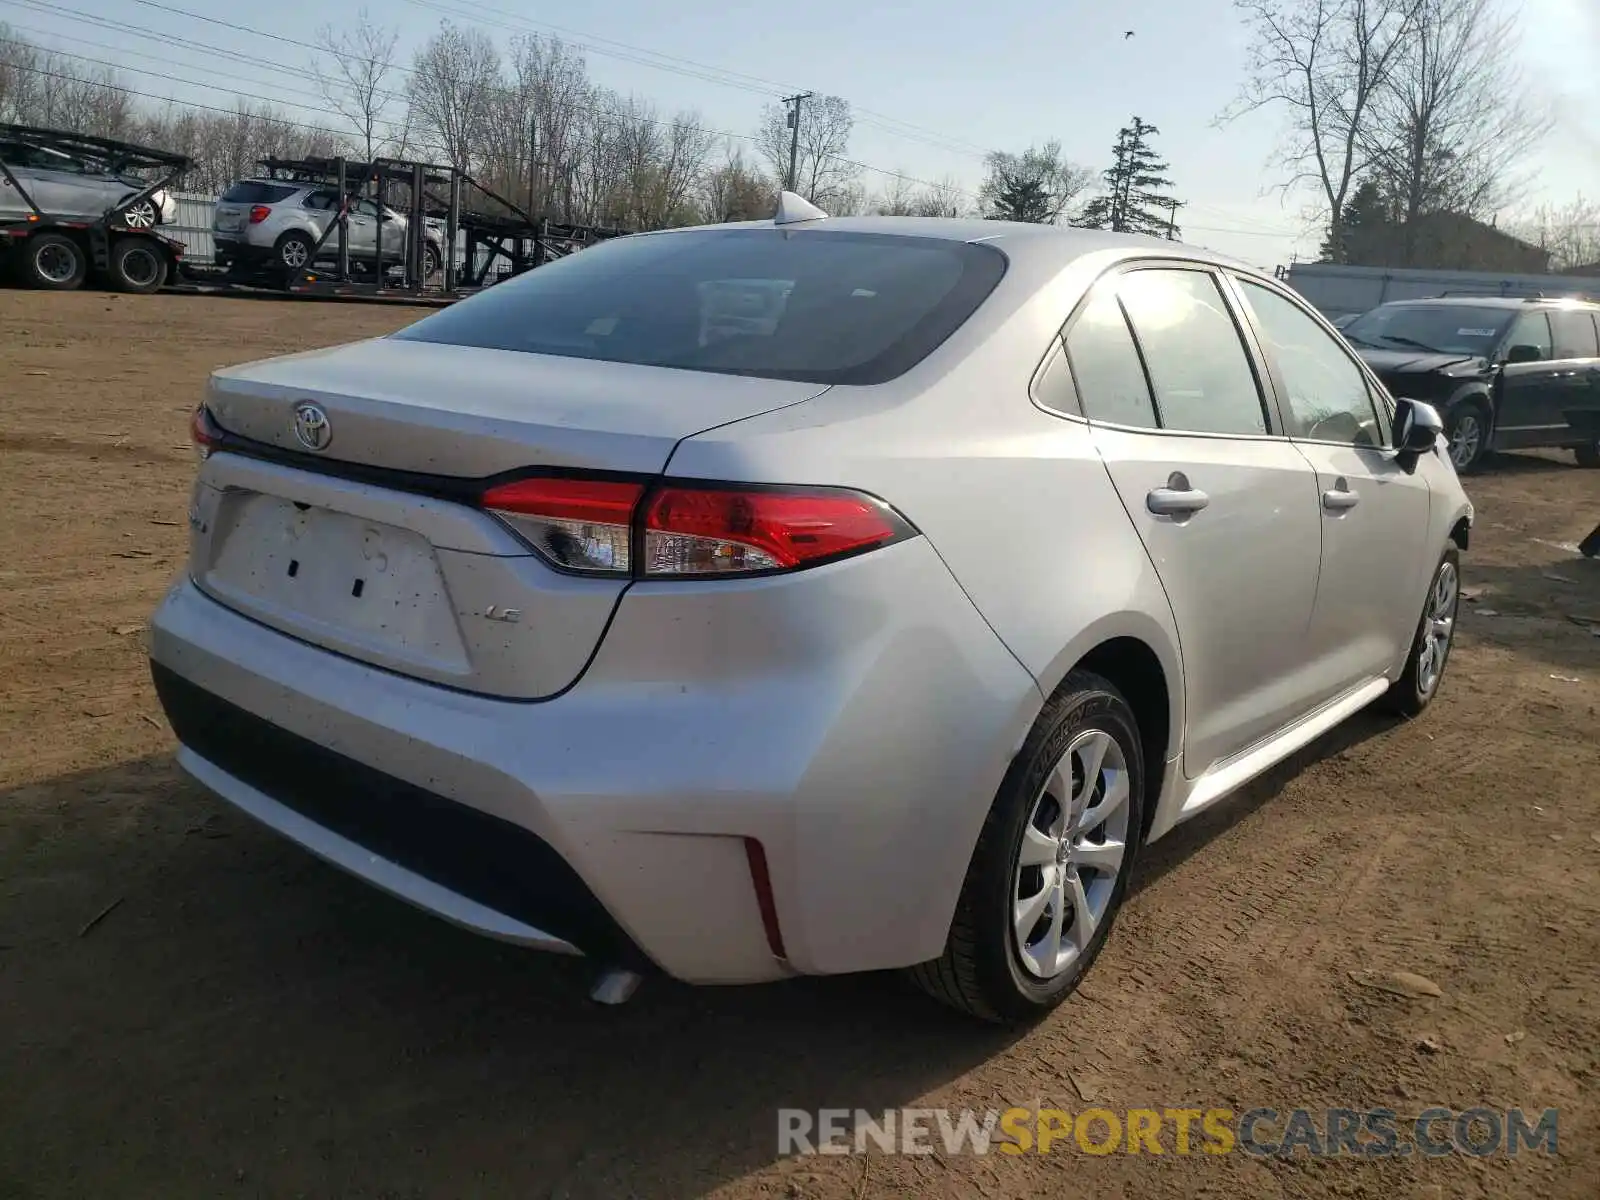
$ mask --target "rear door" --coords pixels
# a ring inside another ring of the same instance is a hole
[[[1577,430],[1585,428],[1595,412],[1600,409],[1600,350],[1593,316],[1586,308],[1552,309],[1548,314],[1552,330],[1556,371],[1547,395],[1549,407],[1541,412],[1542,421],[1551,427],[1545,444],[1563,444],[1582,439]]]
[[[1321,543],[1315,472],[1279,430],[1264,398],[1254,362],[1217,276],[1207,268],[1166,265],[1135,268],[1100,281],[1065,338],[1081,402],[1107,470],[1165,588],[1178,628],[1184,665],[1187,721],[1183,769],[1192,778],[1268,736],[1308,709],[1312,692],[1302,645],[1315,597]]]
[[[1328,701],[1392,669],[1408,649],[1437,550],[1427,544],[1431,496],[1422,472],[1402,470],[1390,449],[1387,415],[1375,401],[1367,376],[1353,355],[1286,291],[1252,279],[1234,278],[1264,352],[1289,437],[1315,468],[1320,505],[1322,557],[1314,611],[1305,639],[1314,702]]]

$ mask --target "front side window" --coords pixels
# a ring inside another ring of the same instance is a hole
[[[1273,290],[1247,280],[1239,280],[1267,350],[1274,361],[1286,392],[1285,400],[1291,436],[1374,447],[1381,445],[1381,434],[1364,373],[1351,358],[1315,320]]]
[[[1516,321],[1507,340],[1507,347],[1528,345],[1539,349],[1539,360],[1550,360],[1553,355],[1553,340],[1548,319],[1544,311],[1537,311],[1522,314]]]
[[[994,246],[945,239],[821,230],[712,229],[616,238],[532,271],[451,306],[395,334],[395,338],[825,384],[873,384],[897,377],[925,358],[976,311],[1004,275],[1007,258]]]
[[[1456,304],[1408,304],[1383,305],[1357,317],[1343,327],[1342,334],[1353,344],[1370,349],[1466,355],[1488,357],[1506,329],[1511,315],[1507,309]]]
[[[1209,272],[1179,269],[1142,269],[1129,272],[1119,281],[1118,294],[1138,343],[1154,394],[1161,427],[1172,430],[1229,435],[1259,435],[1267,432],[1265,411],[1256,379],[1239,332],[1216,281]]]

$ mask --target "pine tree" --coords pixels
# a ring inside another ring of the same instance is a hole
[[[1150,148],[1149,139],[1160,131],[1135,115],[1131,125],[1120,130],[1115,144],[1113,166],[1102,173],[1106,192],[1089,203],[1074,223],[1082,227],[1177,238],[1180,232],[1175,220],[1176,210],[1183,204],[1167,194],[1173,183],[1165,174],[1169,166]]]
[[[1350,257],[1349,235],[1372,231],[1393,221],[1393,204],[1378,181],[1369,178],[1359,184],[1344,205],[1341,220],[1334,225],[1320,247],[1319,261],[1326,263],[1347,263]]]

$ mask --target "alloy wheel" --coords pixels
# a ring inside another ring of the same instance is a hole
[[[1476,411],[1464,411],[1457,416],[1449,438],[1450,455],[1455,466],[1459,469],[1469,466],[1476,460],[1483,440],[1482,423]]]
[[[1049,980],[1067,971],[1087,950],[1096,932],[1108,915],[1120,870],[1128,851],[1130,778],[1124,750],[1112,735],[1092,728],[1075,738],[1047,776],[1025,824],[1012,880],[1014,946],[1024,969],[1035,978]]]
[[[152,200],[146,199],[131,206],[122,212],[122,221],[125,226],[132,229],[152,229],[156,223],[156,211]]]
[[[1416,677],[1419,695],[1429,697],[1438,686],[1452,643],[1459,597],[1458,570],[1452,561],[1442,563],[1435,578],[1423,619],[1422,640],[1418,657]]]
[[[280,258],[284,265],[294,270],[303,267],[306,263],[309,251],[304,243],[296,238],[285,242],[280,249]]]

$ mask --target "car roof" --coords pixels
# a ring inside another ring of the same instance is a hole
[[[1479,308],[1498,308],[1510,310],[1522,310],[1532,308],[1583,308],[1589,310],[1600,310],[1600,305],[1585,300],[1556,297],[1537,297],[1531,298],[1496,296],[1473,297],[1467,296],[1448,296],[1444,297],[1404,299],[1386,302],[1378,307],[1445,306],[1465,306]]]
[[[971,218],[888,216],[830,217],[784,224],[785,230],[869,233],[1000,245],[1009,258],[1027,258],[1064,264],[1093,252],[1111,249],[1134,255],[1141,251],[1156,256],[1196,260],[1257,275],[1263,272],[1240,260],[1188,243],[1143,235],[1115,233],[1094,229]],[[644,236],[665,236],[695,230],[726,228],[778,228],[772,219],[685,227],[656,231]]]

